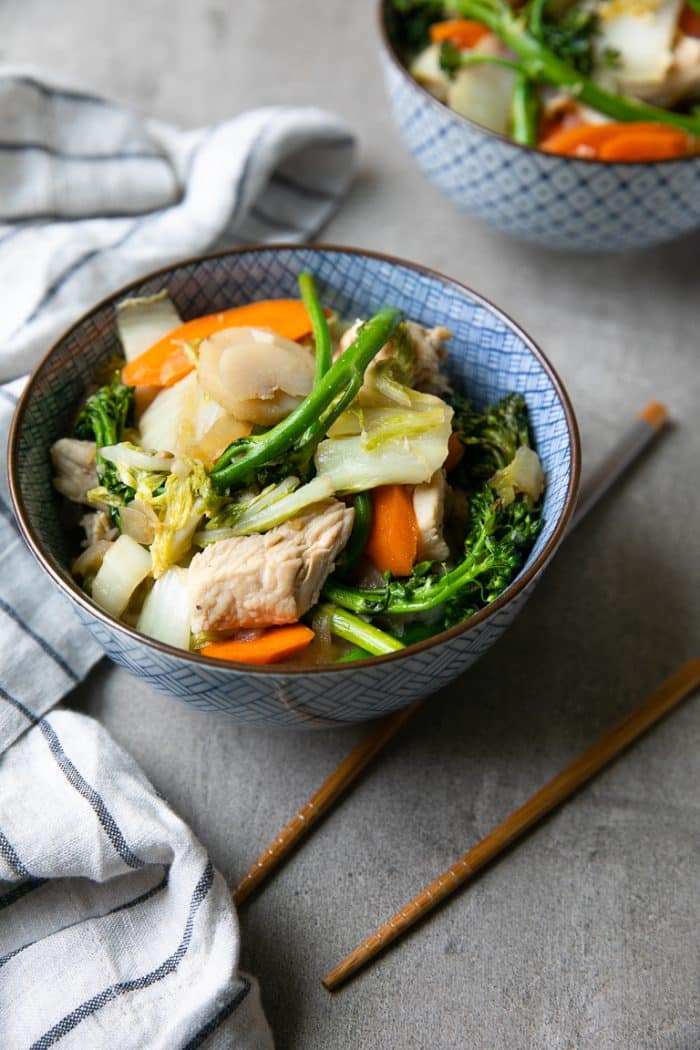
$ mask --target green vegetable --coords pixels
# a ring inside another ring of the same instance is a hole
[[[160,520],[151,547],[153,577],[157,579],[186,555],[191,547],[194,534],[205,514],[213,515],[219,507],[221,501],[212,488],[210,479],[202,463],[192,459],[188,464],[191,472],[185,477],[170,473],[164,480],[161,474],[161,484],[153,490],[153,476],[144,474],[136,488],[136,498],[152,507]]]
[[[353,647],[353,648],[335,660],[335,663],[349,663],[368,658],[369,654],[364,650],[356,646]]]
[[[535,37],[541,39],[542,35],[545,11],[549,0],[530,0],[526,7],[527,23],[530,30]]]
[[[584,47],[576,42],[573,23],[569,31],[567,57],[561,57],[550,48],[557,43],[550,34],[549,43],[541,41],[529,31],[522,17],[511,9],[505,0],[446,0],[445,8],[461,17],[474,19],[483,23],[493,32],[518,56],[518,67],[523,74],[532,80],[564,88],[580,101],[617,121],[646,121],[670,124],[681,128],[692,134],[700,134],[700,117],[678,113],[648,104],[628,96],[607,91],[592,81],[571,62],[586,64]],[[564,40],[560,38],[558,46],[564,46]]]
[[[585,7],[579,2],[568,8],[556,19],[548,17],[545,12],[545,4],[538,4],[533,9],[529,24],[531,33],[544,44],[549,50],[579,73],[589,76],[593,70],[595,62],[594,42],[599,30],[598,17],[594,9]]]
[[[521,395],[511,393],[502,398],[497,404],[487,406],[481,414],[474,411],[469,401],[458,396],[452,398],[455,405],[453,427],[466,449],[465,455],[459,468],[460,481],[466,475],[470,480],[484,481],[513,461],[518,448],[531,446],[526,403]]]
[[[385,307],[363,325],[354,342],[332,365],[311,392],[289,416],[263,434],[242,438],[232,443],[216,463],[211,474],[213,484],[220,493],[234,486],[249,483],[262,468],[282,465],[287,473],[305,473],[316,449],[332,424],[353,401],[362,385],[365,369],[393,333],[399,321],[399,310]]]
[[[77,418],[75,425],[75,437],[84,440],[94,440],[98,448],[115,444],[120,441],[132,414],[134,393],[133,388],[125,386],[121,381],[117,372],[111,383],[99,389],[87,399]]]
[[[258,495],[249,500],[227,502],[222,511],[212,517],[203,530],[194,535],[194,542],[203,546],[228,538],[265,532],[300,514],[333,495],[333,487],[329,480],[317,477],[299,488],[299,478],[288,477],[278,484],[269,486]]]
[[[538,132],[539,100],[535,83],[519,71],[514,87],[511,108],[511,135],[514,141],[524,145],[533,146],[537,144]]]
[[[429,26],[443,15],[442,4],[429,0],[393,0],[387,5],[386,14],[388,35],[399,53],[410,53],[423,48],[429,43]]]
[[[393,636],[343,609],[339,609],[327,602],[315,608],[315,614],[320,614],[327,618],[331,632],[337,636],[356,645],[370,655],[381,655],[403,649],[404,645]]]
[[[370,492],[357,492],[353,497],[353,504],[355,511],[355,517],[352,531],[349,541],[339,557],[336,568],[340,576],[346,576],[355,566],[366,548],[372,525],[372,502]]]
[[[221,512],[224,501],[214,490],[204,465],[198,460],[180,460],[181,465],[187,470],[185,475],[170,473],[162,469],[149,470],[139,466],[129,465],[118,457],[106,465],[113,470],[114,487],[110,490],[104,483],[87,494],[91,503],[106,503],[115,508],[133,500],[152,508],[157,518],[154,537],[150,547],[152,559],[152,574],[156,580],[186,555],[191,548],[194,534],[205,515],[212,517]],[[154,453],[151,457],[157,464],[159,457]],[[145,461],[150,457],[142,452]],[[128,500],[123,493],[129,493]]]
[[[511,70],[520,74],[520,67],[516,62],[496,56],[474,52],[464,52],[448,40],[441,44],[439,61],[440,67],[452,80],[459,70],[477,65],[493,65]]]
[[[521,566],[541,527],[539,509],[530,507],[526,501],[516,501],[505,508],[487,483],[472,497],[470,506],[471,520],[465,543],[465,556],[451,571],[439,563],[421,563],[407,580],[387,580],[384,587],[376,589],[353,588],[330,578],[323,589],[323,597],[338,606],[360,614],[397,614],[420,613],[445,603],[445,627],[459,622],[478,608],[494,600],[505,588]]]
[[[517,69],[529,80],[562,88],[584,104],[619,122],[642,121],[670,124],[695,135],[700,135],[700,115],[679,113],[651,105],[626,95],[613,93],[601,87],[588,76],[592,62],[592,42],[596,27],[591,14],[581,5],[577,4],[556,21],[547,18],[543,10],[535,20],[535,29],[519,11],[513,10],[505,0],[420,0],[415,4],[409,4],[408,10],[412,17],[427,18],[428,8],[433,7],[433,21],[450,14],[484,23],[517,57]],[[395,17],[399,18],[408,0],[392,0]]]
[[[433,395],[419,392],[398,383],[385,373],[381,390],[369,387],[338,419],[316,451],[315,462],[318,474],[330,478],[336,491],[342,493],[359,492],[390,483],[415,484],[427,482],[446,460],[453,410],[441,399]]]
[[[116,444],[121,441],[122,436],[132,416],[134,399],[134,390],[121,382],[119,373],[115,373],[111,383],[100,388],[87,399],[76,420],[74,432],[76,437],[82,440],[94,440],[98,449],[97,464],[97,472],[102,487],[117,500],[118,506],[133,499],[133,488],[121,482],[116,467],[99,455],[100,448]]]
[[[330,334],[324,311],[318,298],[313,277],[309,272],[300,274],[298,281],[301,296],[311,320],[316,352],[314,386],[317,386],[332,364],[332,350]]]

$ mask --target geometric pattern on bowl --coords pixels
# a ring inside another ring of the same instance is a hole
[[[404,139],[417,164],[432,183],[462,209],[506,233],[555,248],[584,251],[609,251],[640,247],[665,241],[700,227],[700,156],[665,162],[639,164],[602,163],[557,156],[517,145],[457,114],[435,99],[411,78],[386,44],[382,51],[385,80],[393,112]]]
[[[496,641],[523,605],[542,569],[556,549],[575,499],[579,458],[576,426],[566,394],[545,359],[524,334],[498,310],[456,282],[408,263],[347,249],[307,246],[269,246],[222,254],[180,264],[130,285],[128,294],[147,295],[166,287],[184,319],[258,299],[297,295],[297,275],[305,269],[314,272],[323,303],[347,318],[366,316],[385,304],[398,305],[408,317],[428,325],[444,324],[452,331],[447,367],[454,386],[480,406],[514,389],[527,399],[536,444],[547,478],[543,531],[519,576],[496,602],[465,625],[392,656],[322,669],[281,669],[227,665],[157,643],[107,616],[82,593],[69,574],[71,550],[51,481],[50,445],[69,432],[77,403],[119,351],[114,324],[114,304],[126,290],[95,307],[62,338],[35,371],[19,407],[11,439],[11,486],[20,525],[36,557],[72,601],[80,619],[112,659],[157,690],[199,709],[224,714],[249,724],[308,727],[359,722],[401,707],[440,688],[465,670]]]

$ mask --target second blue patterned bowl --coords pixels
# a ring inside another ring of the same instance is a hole
[[[579,440],[574,415],[563,386],[542,353],[510,319],[469,289],[443,276],[406,262],[358,250],[317,246],[264,246],[192,260],[143,278],[96,306],[62,337],[33,373],[18,406],[10,439],[9,470],[13,504],[22,533],[38,562],[71,603],[80,621],[102,645],[110,657],[154,689],[201,710],[222,713],[240,722],[256,725],[312,728],[358,722],[396,710],[441,688],[462,673],[499,638],[524,604],[561,540],[575,505],[579,476]],[[481,406],[514,389],[526,397],[538,451],[547,477],[543,530],[519,575],[496,601],[463,624],[401,652],[346,664],[300,669],[227,664],[154,641],[107,615],[84,594],[70,575],[71,552],[51,479],[50,445],[70,430],[75,410],[101,370],[120,352],[114,324],[114,304],[126,295],[150,295],[166,286],[181,315],[186,319],[258,299],[297,295],[297,277],[304,269],[314,272],[323,302],[347,318],[367,316],[386,303],[401,308],[408,317],[429,326],[446,325],[450,330],[448,369],[453,384]]]
[[[580,251],[616,251],[656,244],[700,228],[700,155],[673,160],[642,163],[612,163],[558,156],[517,144],[457,114],[435,98],[410,76],[395,50],[387,32],[385,16],[386,0],[380,0],[380,29],[385,80],[393,112],[404,139],[417,164],[432,183],[462,209],[506,233],[553,248]]]

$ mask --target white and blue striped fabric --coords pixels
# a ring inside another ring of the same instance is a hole
[[[102,653],[68,613],[64,600],[41,573],[21,541],[11,512],[4,466],[0,480],[0,1048],[64,1048],[269,1048],[272,1042],[255,981],[238,971],[239,935],[230,893],[202,846],[105,730],[85,715],[52,707],[86,675]],[[95,302],[153,268],[214,248],[311,237],[340,203],[353,175],[355,142],[345,124],[318,109],[265,108],[209,128],[188,132],[144,118],[113,102],[55,84],[24,70],[0,72],[0,365],[0,452],[4,453],[11,417],[26,374],[66,327]]]
[[[24,374],[72,321],[106,295],[148,271],[215,248],[276,241],[299,241],[312,237],[335,210],[351,182],[356,142],[344,122],[319,109],[270,107],[248,112],[208,128],[186,131],[142,117],[108,100],[41,81],[28,73],[0,73],[0,287],[4,290],[0,324],[0,380]]]

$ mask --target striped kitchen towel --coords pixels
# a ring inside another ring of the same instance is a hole
[[[239,933],[228,889],[200,843],[153,788],[134,762],[97,722],[81,714],[60,709],[41,719],[3,690],[0,706],[14,706],[30,727],[0,759],[0,1046],[5,1050],[45,1050],[54,1046],[68,1050],[171,1050],[204,1046],[221,1050],[269,1050],[273,1040],[263,1014],[256,982],[238,970]]]
[[[316,108],[267,107],[244,113],[212,127],[186,131],[141,116],[109,100],[41,80],[27,71],[0,71],[0,286],[4,292],[0,323],[0,380],[26,373],[66,327],[101,298],[150,270],[216,248],[263,242],[304,240],[316,234],[344,196],[352,177],[356,144],[345,123]]]
[[[23,546],[10,507],[4,458],[10,420],[26,374],[56,338],[79,315],[110,292],[154,268],[213,248],[312,237],[342,200],[352,176],[356,143],[343,122],[317,109],[272,107],[253,111],[208,128],[186,131],[143,117],[111,101],[47,81],[26,70],[0,70],[0,286],[4,290],[0,328],[0,540],[0,1048],[100,1048],[271,1047],[255,981],[238,972],[239,933],[229,893],[200,844],[103,728],[79,713],[50,709],[85,676],[101,654]]]

